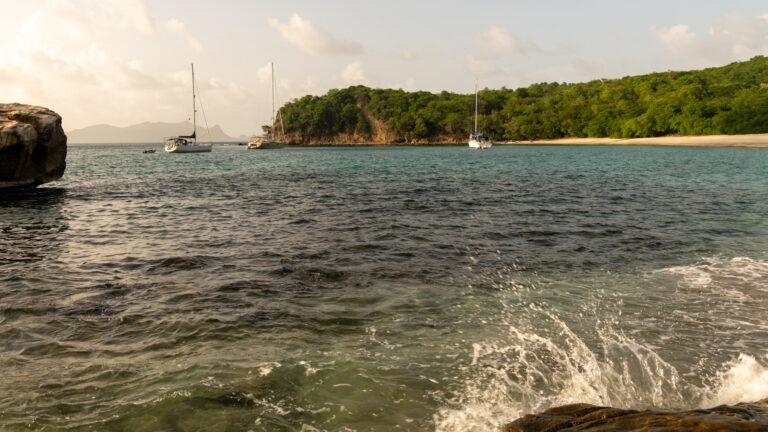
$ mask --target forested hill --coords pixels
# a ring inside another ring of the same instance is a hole
[[[748,61],[715,68],[683,72],[673,71],[575,84],[543,83],[513,90],[505,88],[480,91],[479,129],[495,140],[520,140],[568,137],[605,137],[626,138],[677,135],[768,133],[768,57],[758,56]],[[334,89],[322,96],[308,96],[289,102],[281,108],[287,139],[295,144],[465,142],[472,126],[473,94],[415,92],[355,86],[339,90]]]

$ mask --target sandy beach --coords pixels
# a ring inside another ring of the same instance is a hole
[[[496,144],[521,145],[641,145],[664,146],[687,146],[710,147],[735,147],[758,148],[768,148],[768,134],[749,134],[745,135],[722,135],[700,136],[672,136],[626,139],[602,138],[567,138],[547,140],[512,141],[493,143]]]

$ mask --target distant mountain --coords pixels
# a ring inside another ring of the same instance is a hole
[[[161,143],[164,137],[190,134],[194,128],[190,121],[176,123],[147,122],[125,127],[119,127],[103,124],[91,126],[66,132],[69,143]],[[242,141],[243,137],[231,137],[223,132],[219,125],[210,128],[210,139],[215,142],[230,141]],[[205,128],[198,127],[197,136],[200,140],[208,140],[208,134]]]

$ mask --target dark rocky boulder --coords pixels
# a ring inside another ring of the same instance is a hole
[[[649,431],[665,432],[700,431],[768,431],[768,399],[754,403],[743,403],[732,406],[724,405],[709,409],[673,412],[628,410],[584,404],[576,404],[553,408],[537,414],[527,415],[503,427],[503,432],[573,432],[577,431],[594,432]]]
[[[67,149],[67,138],[61,126],[61,117],[53,111],[43,107],[13,103],[11,104],[0,104],[0,188],[34,186],[60,178],[64,174]]]

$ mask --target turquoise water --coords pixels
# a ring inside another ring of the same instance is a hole
[[[635,408],[692,408],[768,398],[768,179],[766,150],[644,147],[536,147],[498,146],[489,151],[471,151],[463,147],[294,148],[253,152],[237,146],[218,146],[209,154],[141,154],[146,145],[70,145],[65,178],[28,193],[5,192],[0,201],[0,430],[144,431],[390,431],[488,431],[529,412],[575,401]]]

